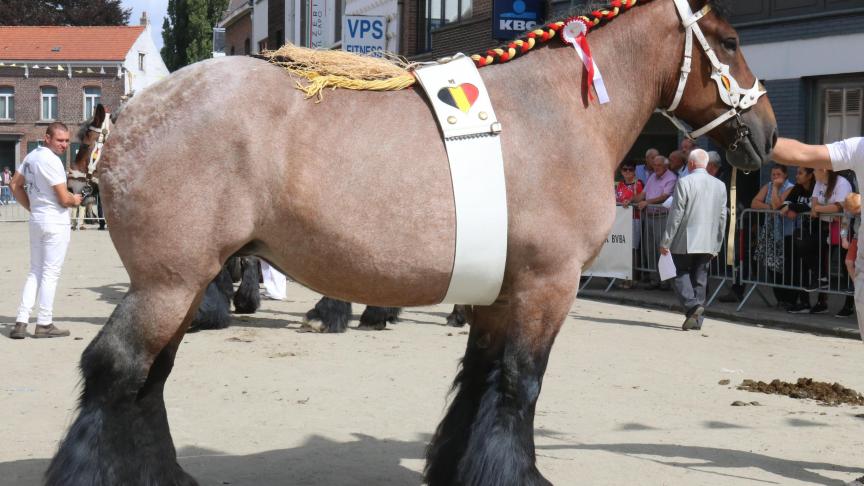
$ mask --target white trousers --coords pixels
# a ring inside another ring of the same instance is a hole
[[[23,289],[16,322],[28,323],[32,309],[36,302],[38,293],[38,304],[37,325],[47,325],[53,323],[53,304],[57,285],[69,243],[71,233],[69,224],[41,223],[31,221],[29,225],[30,241],[30,270]]]
[[[266,297],[276,300],[284,300],[287,296],[287,280],[286,276],[273,268],[269,264],[263,260],[261,260],[262,278]]]

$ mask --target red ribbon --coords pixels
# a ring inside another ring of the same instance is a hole
[[[594,71],[594,64],[586,34],[581,34],[577,36],[576,41],[582,50],[585,56],[585,65],[587,72],[587,76],[584,80],[584,89],[587,91],[590,102],[594,100],[594,98],[591,89],[595,72]]]

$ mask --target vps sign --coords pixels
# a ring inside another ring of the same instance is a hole
[[[512,39],[522,32],[533,29],[541,23],[545,14],[544,9],[545,3],[541,0],[493,0],[493,36],[498,39]]]
[[[342,34],[343,32],[342,50],[359,54],[370,55],[374,57],[381,57],[382,53],[386,48],[387,17],[383,16],[349,16],[344,16]]]

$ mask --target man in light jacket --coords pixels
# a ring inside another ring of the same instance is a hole
[[[695,149],[690,152],[688,159],[689,176],[678,180],[660,248],[660,252],[664,255],[671,253],[676,269],[673,287],[685,311],[686,318],[682,330],[700,330],[702,325],[709,266],[710,262],[722,248],[726,219],[726,204],[727,198],[725,185],[706,171],[709,160],[709,154],[701,149]]]

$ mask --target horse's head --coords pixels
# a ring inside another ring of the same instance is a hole
[[[776,140],[776,122],[772,108],[762,87],[747,65],[740,48],[737,32],[715,8],[710,0],[673,0],[679,15],[684,36],[684,59],[681,69],[671,76],[665,87],[663,101],[672,100],[665,111],[682,130],[687,131],[674,117],[679,117],[697,129],[687,134],[693,138],[706,134],[726,149],[727,159],[733,166],[745,170],[757,170],[766,162]]]
[[[101,144],[107,136],[110,124],[110,120],[103,104],[98,104],[95,109],[93,119],[83,124],[80,129],[78,135],[81,144],[77,153],[74,161],[71,165],[72,169],[87,174],[89,165],[91,160],[94,156],[98,157],[98,153],[101,149]]]

